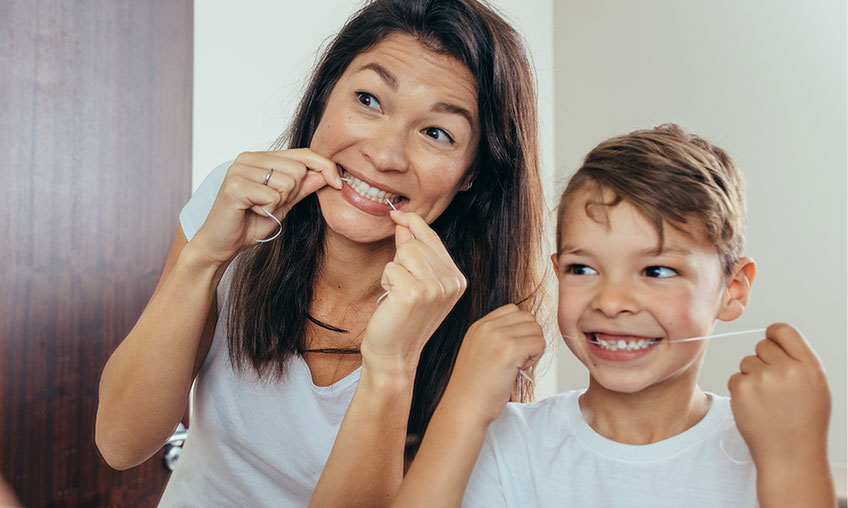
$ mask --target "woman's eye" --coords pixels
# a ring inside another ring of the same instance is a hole
[[[448,142],[452,144],[455,143],[453,139],[447,132],[440,128],[434,127],[429,127],[424,130],[425,135],[429,136],[437,141]]]
[[[373,95],[367,92],[363,92],[359,91],[361,92],[356,92],[357,99],[359,103],[368,108],[378,110],[380,109],[380,104],[377,98]]]
[[[598,272],[592,268],[586,265],[578,264],[571,264],[566,267],[565,272],[570,274],[577,275],[597,275]]]
[[[671,268],[663,266],[649,266],[644,269],[645,276],[655,278],[663,278],[672,277],[678,275],[677,271]]]

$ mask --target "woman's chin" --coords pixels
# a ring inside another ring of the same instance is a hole
[[[327,227],[332,234],[356,243],[369,244],[380,243],[388,241],[393,241],[394,237],[395,224],[388,215],[375,215],[368,213],[353,206],[338,195],[323,195],[319,194],[319,201],[322,214]]]

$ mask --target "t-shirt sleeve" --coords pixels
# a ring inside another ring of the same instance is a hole
[[[507,508],[494,448],[491,441],[492,433],[488,432],[468,482],[462,504],[462,508]]]
[[[228,161],[218,166],[210,172],[197,189],[188,202],[183,208],[179,215],[180,224],[187,240],[190,241],[205,221],[210,211],[225,177],[228,169],[234,161]]]

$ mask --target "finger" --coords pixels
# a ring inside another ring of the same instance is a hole
[[[414,239],[414,238],[411,232],[408,228],[404,226],[396,225],[395,230],[395,244],[397,248],[408,241]]]
[[[532,315],[524,311],[518,311],[503,314],[491,320],[491,326],[493,330],[499,330],[501,329],[508,330],[511,335],[518,336],[524,334],[518,332],[519,328],[523,332],[530,330],[534,330],[541,334],[541,327]],[[517,331],[512,331],[514,329]]]
[[[516,366],[522,369],[528,368],[536,363],[542,355],[544,351],[544,340],[538,340],[538,337],[530,336],[532,337],[522,337],[514,343],[518,354]]]
[[[779,345],[768,339],[759,341],[755,348],[756,354],[767,364],[772,365],[778,363],[782,360],[790,360],[791,358]]]
[[[381,287],[390,293],[384,300],[390,299],[397,300],[408,295],[409,289],[417,286],[417,280],[403,266],[393,261],[386,264],[381,277]]]
[[[319,190],[328,184],[322,174],[312,173],[306,173],[297,192],[290,195],[286,202],[287,209],[290,209],[304,198],[309,195]]]
[[[735,373],[729,378],[727,386],[729,392],[733,395],[732,400],[736,400],[736,396],[733,394],[736,394],[738,389],[739,384],[744,380],[744,374],[740,373]]]
[[[269,169],[273,168],[275,173],[280,172],[288,173],[296,177],[298,181],[302,180],[308,169],[322,176],[326,184],[341,190],[341,181],[335,163],[307,149],[292,150],[260,152],[246,152],[239,155],[234,165],[244,172],[248,168],[253,168],[251,178],[258,183],[264,183]],[[273,174],[268,184],[272,186],[274,178]]]
[[[499,307],[485,315],[481,320],[484,319],[488,320],[497,318],[503,315],[517,312],[521,312],[520,311],[519,307],[514,304],[510,303]]]
[[[237,174],[226,179],[221,195],[234,202],[236,208],[243,210],[251,209],[264,216],[259,207],[263,206],[269,209],[273,209],[280,205],[281,198],[280,193],[264,185],[256,183]]]
[[[415,238],[419,239],[435,251],[450,259],[450,255],[439,237],[421,217],[413,212],[393,211],[388,214],[396,224],[407,227]]]
[[[402,265],[414,276],[421,281],[429,281],[440,282],[437,273],[437,269],[439,262],[434,253],[419,240],[415,239],[406,242],[397,248],[395,255],[394,260]]]
[[[785,323],[776,323],[769,326],[766,330],[766,337],[778,345],[791,357],[796,360],[803,361],[812,358],[818,358],[804,337],[797,329],[790,325]]]
[[[740,371],[744,374],[751,374],[762,370],[767,367],[767,364],[760,358],[756,356],[746,356],[740,363]]]
[[[248,162],[256,162],[266,164],[266,166],[255,166],[242,163],[231,168],[231,177],[239,176],[258,184],[266,186],[280,193],[282,202],[289,202],[293,196],[298,194],[305,180],[307,167],[299,161],[281,157],[273,157],[266,154],[248,156]],[[320,176],[321,186],[326,184]]]
[[[272,154],[296,160],[300,162],[313,171],[321,173],[326,183],[335,188],[340,190],[342,187],[342,181],[336,163],[308,148],[300,148],[287,150],[267,152]]]

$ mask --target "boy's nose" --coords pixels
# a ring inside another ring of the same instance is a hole
[[[592,305],[593,309],[598,311],[609,317],[615,317],[622,314],[638,312],[640,305],[635,291],[626,284],[607,282],[601,284],[592,301]]]
[[[409,165],[407,151],[409,142],[405,129],[396,122],[386,120],[380,127],[370,132],[368,138],[363,141],[361,149],[364,155],[374,166],[378,171],[396,171],[403,172],[407,170]]]

